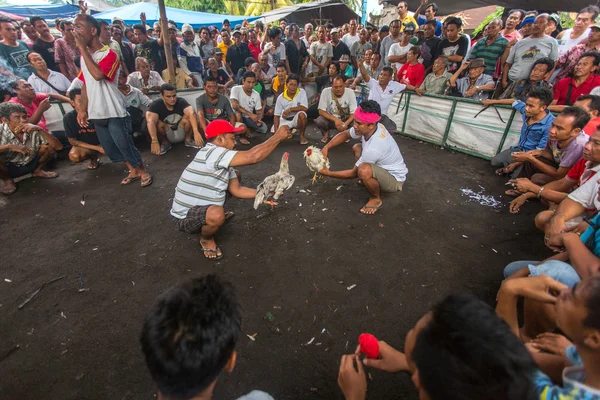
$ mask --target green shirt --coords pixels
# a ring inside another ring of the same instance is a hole
[[[17,40],[17,47],[10,46],[0,43],[0,58],[7,61],[8,65],[16,75],[23,79],[27,80],[33,72],[33,68],[31,67],[27,58],[27,54],[32,50],[23,41]]]
[[[427,94],[443,95],[447,87],[446,84],[452,76],[451,72],[445,71],[438,78],[433,71],[429,74],[428,74],[419,88],[424,89]]]
[[[483,58],[485,62],[485,71],[484,73],[493,77],[495,73],[498,60],[502,57],[508,43],[508,40],[499,34],[495,41],[489,45],[487,43],[487,37],[482,38],[474,45],[468,58],[470,60],[478,58]]]

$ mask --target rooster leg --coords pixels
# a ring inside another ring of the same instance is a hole
[[[313,177],[311,181],[311,185],[312,184],[314,185],[317,180],[317,172],[315,172]]]
[[[323,175],[320,175],[319,173],[319,179],[322,180],[324,179]]]

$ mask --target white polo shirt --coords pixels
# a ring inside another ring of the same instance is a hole
[[[369,81],[365,83],[369,89],[369,93],[368,100],[373,100],[380,104],[382,114],[386,115],[393,98],[399,93],[406,89],[406,85],[400,83],[395,81],[390,81],[385,89],[382,89],[381,86],[377,80],[371,77]]]
[[[580,204],[588,210],[595,209],[600,209],[600,201],[599,197],[600,183],[600,179],[596,176],[594,176],[574,191],[569,194],[568,198]]]
[[[33,72],[28,79],[28,81],[34,89],[36,93],[55,94],[60,94],[57,90],[53,89],[48,83],[52,85],[57,89],[61,91],[66,92],[72,83],[61,73],[49,70],[50,74],[47,80],[46,79],[47,83],[35,74]]]
[[[286,89],[277,99],[274,111],[274,116],[280,116],[285,110],[296,107],[301,106],[308,108],[308,102],[306,92],[302,89],[297,89],[297,90],[293,98],[288,98]],[[288,118],[294,117],[298,112],[290,112]]]

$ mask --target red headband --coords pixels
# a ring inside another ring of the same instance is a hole
[[[358,106],[355,111],[354,116],[356,120],[358,120],[363,123],[370,124],[376,123],[380,121],[381,116],[374,112],[364,112],[360,106]]]

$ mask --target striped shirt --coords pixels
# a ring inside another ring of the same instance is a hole
[[[499,34],[495,41],[489,45],[487,43],[487,37],[481,38],[473,47],[468,58],[470,60],[478,58],[483,58],[485,62],[485,74],[492,76],[494,76],[498,60],[502,57],[508,43],[508,40]]]
[[[171,215],[179,219],[184,219],[189,209],[195,206],[216,205],[222,206],[226,198],[226,193],[230,180],[236,178],[234,170],[229,165],[237,152],[208,143],[204,148],[200,149],[194,159],[187,167],[182,174],[176,188],[171,211]]]

